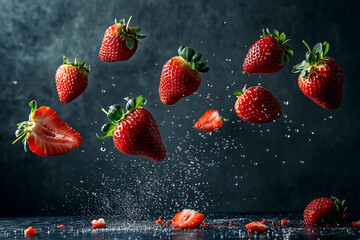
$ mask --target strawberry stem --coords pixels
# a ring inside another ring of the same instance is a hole
[[[107,115],[108,113],[104,108],[100,109]]]
[[[19,140],[25,135],[29,132],[25,132],[20,136],[19,136],[16,140],[11,143],[14,144]]]
[[[129,24],[132,18],[132,17],[131,15],[127,23],[126,27],[126,31],[128,31],[129,27]]]
[[[304,40],[302,42],[304,43],[310,53],[312,52],[310,47],[308,43]]]

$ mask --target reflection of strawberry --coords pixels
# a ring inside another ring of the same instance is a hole
[[[345,204],[345,200],[341,202],[337,198],[334,197],[330,198],[318,198],[311,201],[305,209],[303,214],[304,220],[307,224],[314,225],[322,225],[333,224],[342,222],[343,218],[343,213],[346,209]]]
[[[53,109],[43,106],[37,109],[36,101],[30,102],[31,112],[28,120],[18,124],[18,128],[15,134],[17,138],[14,143],[24,136],[23,142],[25,151],[26,151],[26,144],[28,144],[31,151],[40,156],[52,156],[64,154],[80,146],[82,139],[79,133],[73,129],[63,121]]]
[[[139,155],[147,157],[156,161],[163,161],[166,155],[166,151],[161,138],[159,128],[151,113],[141,107],[147,102],[141,95],[135,99],[131,97],[125,98],[128,101],[126,107],[127,112],[125,113],[120,105],[116,104],[112,105],[107,112],[103,109],[107,116],[111,122],[104,124],[101,130],[108,133],[105,137],[97,135],[99,139],[113,138],[114,146],[120,151],[125,154],[132,155]]]
[[[263,29],[263,34],[261,37],[261,39],[254,43],[247,53],[245,60],[243,64],[243,69],[246,73],[250,73],[267,74],[276,72],[282,69],[289,60],[292,55],[293,57],[293,51],[285,44],[290,40],[285,40],[286,36],[285,33],[281,33],[280,36],[278,31],[274,29],[274,34],[270,33],[269,29]]]
[[[256,221],[255,222],[251,222],[245,225],[246,228],[250,231],[254,231],[261,232],[267,230],[267,226],[260,222]]]
[[[115,18],[115,24],[108,27],[105,33],[100,50],[99,55],[100,59],[107,62],[122,61],[128,60],[136,51],[138,44],[139,39],[142,39],[146,37],[144,34],[140,34],[141,29],[137,26],[133,27],[129,27],[129,22],[130,24],[131,16],[125,26],[125,20],[121,19],[118,23]]]
[[[294,66],[293,72],[296,73],[300,72],[298,83],[300,90],[309,98],[324,108],[329,109],[334,109],[340,107],[342,100],[343,78],[343,71],[339,64],[333,59],[326,56],[329,49],[329,44],[326,42],[316,44],[312,50],[304,40],[303,42],[308,49],[306,56],[306,60],[302,61],[301,63]]]
[[[57,70],[55,76],[57,90],[60,101],[64,103],[69,103],[83,93],[86,88],[88,84],[88,74],[90,70],[90,66],[86,66],[85,62],[78,63],[76,56],[73,64],[63,55],[63,63]]]
[[[178,50],[179,56],[174,57],[167,61],[163,66],[161,75],[160,80],[159,92],[160,100],[165,104],[170,105],[174,104],[183,98],[192,94],[199,88],[201,81],[201,77],[200,72],[206,72],[210,69],[206,64],[206,62],[198,62],[202,55],[199,53],[195,54],[194,50],[188,47],[180,46]]]
[[[216,131],[220,130],[223,124],[223,121],[218,112],[216,109],[213,109],[206,111],[201,117],[195,124],[195,128],[207,131]]]
[[[204,217],[204,215],[196,211],[187,209],[184,209],[184,210],[178,213],[173,217],[172,222],[174,228],[179,228],[183,229],[192,228],[198,228],[203,221]]]
[[[235,110],[238,116],[243,120],[251,123],[255,123],[259,124],[266,123],[270,122],[278,118],[282,115],[282,110],[280,105],[275,98],[271,92],[264,88],[259,86],[251,87],[247,89],[244,86],[243,90],[238,90],[234,93],[238,98],[235,104]]]

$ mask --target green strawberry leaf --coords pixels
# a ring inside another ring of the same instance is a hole
[[[274,32],[274,36],[275,38],[279,38],[279,32],[275,29],[272,31]],[[270,33],[269,29],[268,32]],[[269,33],[269,35],[270,35],[270,34]]]
[[[126,44],[127,48],[132,49],[134,48],[135,44],[135,40],[131,37],[126,37],[125,41],[126,39]]]
[[[101,131],[104,132],[109,132],[109,131],[114,129],[116,125],[114,122],[108,122],[110,123],[106,123],[102,126]]]
[[[302,77],[307,78],[307,77],[309,73],[309,71],[305,69],[304,68],[301,72]]]
[[[282,53],[281,60],[281,64],[283,65],[287,63],[289,59],[286,53]]]
[[[190,62],[195,53],[195,52],[192,48],[188,48],[186,47],[183,52],[184,59],[188,62]]]
[[[107,136],[102,136],[96,133],[96,135],[98,138],[104,140],[102,139],[107,139],[112,138],[113,134],[113,133],[114,132],[110,131],[105,135]]]
[[[143,98],[143,96],[138,96],[136,99],[136,104],[135,108],[139,108],[147,102],[147,99]]]
[[[31,109],[31,113],[34,113],[35,112],[37,108],[37,104],[36,100],[32,100],[29,104],[29,105]]]
[[[181,56],[183,55],[183,51],[185,47],[186,46],[180,46],[178,49],[178,55]]]
[[[136,38],[141,39],[147,38],[146,37],[146,35],[144,34],[136,34]]]
[[[202,72],[208,72],[209,70],[209,66],[206,66],[198,71]]]
[[[285,33],[281,33],[280,37],[279,35],[279,40],[281,43],[285,41],[286,37]]]
[[[109,107],[109,112],[108,110],[107,116],[110,121],[115,122],[119,120],[123,117],[123,111],[122,107],[118,104],[114,104]]]
[[[201,53],[197,53],[192,57],[191,62],[195,63],[199,61],[201,59],[202,55]]]
[[[132,97],[130,97],[126,100],[128,101],[126,105],[126,111],[133,111],[131,110],[135,109],[135,99]]]
[[[139,33],[141,30],[142,29],[138,26],[136,26],[132,29],[137,33]]]
[[[325,41],[322,46],[323,46],[323,56],[326,56],[327,52],[328,54],[329,48],[329,43]]]

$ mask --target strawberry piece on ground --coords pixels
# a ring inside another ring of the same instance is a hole
[[[229,226],[233,226],[233,221],[229,221]]]
[[[99,218],[98,220],[93,220],[91,223],[93,224],[92,228],[94,229],[101,228],[105,228],[106,226],[106,224],[103,218]]]
[[[24,231],[24,234],[28,236],[34,236],[36,234],[36,230],[31,226],[29,228]]]
[[[195,228],[199,227],[202,222],[203,222],[204,216],[203,214],[193,210],[185,209],[184,210],[178,213],[176,213],[172,220],[172,223],[175,229],[176,228],[184,229],[191,228]]]
[[[266,224],[267,221],[264,219],[261,221],[263,224]]]
[[[162,224],[164,222],[159,218],[160,219],[156,220],[157,225],[158,224]]]
[[[353,222],[351,225],[355,227],[360,227],[360,219],[359,221]]]
[[[57,228],[64,228],[64,225],[58,225]]]
[[[287,220],[283,219],[281,219],[281,226],[284,226],[288,224]]]
[[[195,128],[202,130],[209,131],[216,131],[220,130],[223,124],[223,121],[219,114],[218,110],[214,109],[213,109],[206,111],[201,117],[195,124]]]
[[[168,221],[166,221],[165,225],[168,226],[170,226],[170,222]]]
[[[256,221],[255,222],[251,222],[245,225],[246,228],[250,231],[256,231],[261,232],[266,230],[267,228],[267,226],[260,222]]]

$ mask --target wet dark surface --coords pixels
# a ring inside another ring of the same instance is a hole
[[[281,215],[267,215],[263,216],[257,215],[235,215],[209,216],[203,221],[212,227],[184,230],[175,230],[171,226],[159,225],[155,223],[156,218],[144,221],[140,220],[133,223],[134,220],[125,220],[120,217],[110,216],[104,218],[107,223],[107,227],[103,229],[91,229],[91,222],[95,217],[86,216],[64,217],[41,217],[19,218],[4,218],[0,219],[0,239],[88,239],[360,239],[360,229],[352,227],[316,227],[304,226],[301,215],[297,214],[293,215],[285,214]],[[260,221],[265,218],[267,221],[268,230],[263,233],[251,233],[246,230],[245,224],[251,221]],[[24,229],[32,225],[36,230],[36,236],[32,237],[24,237]],[[280,219],[287,219],[288,225],[284,226],[280,226]],[[61,224],[66,225],[62,230],[56,227]],[[233,221],[233,226],[228,226],[229,221]],[[163,218],[164,222],[170,220]],[[274,222],[275,226],[270,225]]]

